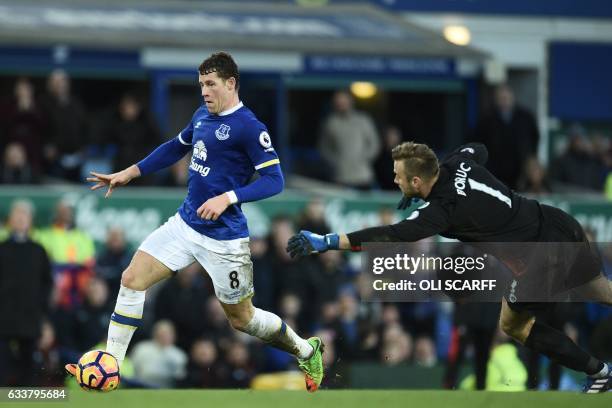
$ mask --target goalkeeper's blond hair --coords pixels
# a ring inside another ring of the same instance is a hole
[[[413,142],[405,142],[392,149],[392,157],[394,161],[403,161],[406,175],[409,179],[416,176],[428,181],[434,178],[439,173],[439,165],[437,157],[433,151],[427,145]]]

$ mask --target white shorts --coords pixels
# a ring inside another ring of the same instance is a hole
[[[138,249],[151,255],[173,271],[177,271],[191,264],[196,261],[203,266],[212,280],[217,298],[223,303],[230,304],[236,304],[254,295],[253,276],[253,270],[249,246],[249,238],[244,238],[222,241],[213,239],[197,232],[187,225],[178,213],[150,234],[142,243]]]

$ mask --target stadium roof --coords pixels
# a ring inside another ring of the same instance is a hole
[[[52,0],[43,2],[30,0],[0,1],[0,44],[21,45],[65,45],[138,49],[146,47],[195,48],[261,51],[287,51],[300,53],[404,56],[417,57],[443,57],[481,59],[486,55],[469,47],[460,47],[447,42],[440,34],[409,23],[380,8],[364,4],[317,7],[302,7],[295,5],[251,2],[235,3],[192,1],[90,1]]]

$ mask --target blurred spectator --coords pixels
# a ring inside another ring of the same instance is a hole
[[[306,206],[302,212],[298,217],[297,225],[299,230],[306,230],[323,235],[330,232],[330,228],[325,219],[325,210],[324,201],[320,198],[312,198],[306,205]]]
[[[70,353],[79,355],[92,348],[106,337],[111,314],[113,310],[113,306],[110,302],[108,287],[102,279],[95,277],[88,281],[83,303],[80,307],[68,310],[63,308],[58,308],[53,315],[53,322],[57,330],[57,335],[58,343],[62,350],[67,355]]]
[[[539,131],[533,114],[515,103],[514,93],[508,85],[501,85],[495,89],[494,110],[484,115],[476,126],[475,141],[482,142],[488,147],[489,159],[486,166],[498,178],[512,189],[516,189],[521,172],[528,157],[536,155],[539,141]]]
[[[468,346],[473,345],[473,362],[475,377],[475,389],[484,390],[486,385],[488,363],[492,345],[498,325],[500,307],[499,303],[456,303],[454,314],[454,326],[452,332],[452,337],[448,354],[447,365],[443,383],[446,389],[456,389],[459,371],[466,355]]]
[[[552,191],[551,187],[547,178],[546,172],[544,168],[534,155],[526,160],[522,175],[517,186],[517,190],[524,193],[541,194],[551,193]]]
[[[490,359],[487,365],[487,370],[485,389],[488,391],[524,391],[526,388],[527,372],[521,361],[518,357],[518,353],[516,348],[512,343],[508,343],[505,335],[498,331],[496,335],[495,344],[492,350]],[[474,389],[475,382],[474,376],[470,375],[461,382],[460,388],[464,390],[469,389]]]
[[[309,268],[313,266],[313,261],[309,259],[292,259],[285,249],[289,238],[294,235],[295,231],[292,220],[289,216],[278,215],[271,221],[269,240],[270,254],[274,272],[278,284],[276,297],[279,298],[281,293],[289,292],[297,294],[302,300],[306,299],[308,286]]]
[[[132,258],[133,252],[128,246],[123,229],[117,226],[108,228],[105,246],[97,257],[95,269],[96,275],[106,281],[112,298],[119,290],[122,272],[127,268]]]
[[[381,362],[385,365],[393,366],[410,361],[412,350],[412,337],[402,329],[401,325],[395,324],[385,328],[382,337]]]
[[[141,160],[152,151],[155,147],[161,143],[161,138],[157,127],[138,96],[127,92],[121,98],[116,109],[103,119],[95,134],[94,140],[99,143],[110,143],[121,147],[117,151],[113,165],[114,171],[119,171]],[[139,178],[133,181],[146,182]]]
[[[228,368],[228,374],[224,379],[223,387],[235,389],[238,388],[248,388],[255,374],[255,368],[252,362],[248,349],[244,343],[240,341],[233,341],[230,345],[225,354],[225,358]]]
[[[93,276],[93,269],[95,261],[95,250],[93,240],[89,234],[76,228],[74,222],[74,208],[66,202],[60,200],[57,205],[52,225],[38,231],[35,235],[35,239],[42,244],[51,259],[55,281],[54,303],[59,307],[70,309],[78,306],[82,303],[89,279]]]
[[[71,93],[71,81],[66,72],[59,68],[51,72],[47,80],[47,91],[41,100],[41,106],[49,123],[48,132],[45,140],[44,153],[49,175],[73,181],[80,181],[80,169],[84,159],[82,149],[89,144],[88,118],[84,106],[79,99]]]
[[[42,168],[43,142],[46,137],[45,129],[46,125],[43,114],[36,104],[34,87],[28,78],[21,78],[17,79],[14,89],[14,98],[4,110],[3,118],[0,118],[0,123],[2,127],[0,130],[0,150],[5,151],[6,145],[10,143],[19,143],[25,150],[25,155],[33,177],[37,177],[41,172]]]
[[[436,365],[437,359],[434,341],[431,337],[423,336],[416,339],[415,341],[413,355],[414,353],[414,362],[418,365],[424,367],[432,367]]]
[[[156,322],[153,328],[153,339],[144,341],[137,343],[130,356],[134,367],[136,379],[163,388],[169,388],[174,386],[176,382],[184,378],[186,374],[187,356],[183,351],[174,345],[175,339],[175,329],[171,322],[166,320],[161,320]]]
[[[38,341],[37,349],[34,354],[35,370],[36,377],[35,384],[42,387],[60,387],[64,385],[65,373],[63,366],[61,363],[55,335],[55,330],[49,321],[44,321],[42,327],[41,335]]]
[[[208,290],[204,287],[204,280],[201,274],[205,272],[198,263],[193,263],[182,270],[172,278],[167,280],[155,298],[155,319],[167,319],[173,324],[177,332],[177,345],[184,350],[190,350],[193,342],[204,334],[206,330],[206,306],[209,296]]]
[[[257,290],[253,298],[253,304],[264,310],[276,310],[276,281],[273,268],[273,263],[269,251],[269,243],[264,237],[251,236],[249,243],[251,254],[251,259],[253,263],[253,277]]]
[[[160,184],[170,187],[183,187],[187,185],[189,174],[189,161],[192,155],[188,154],[171,166],[166,173],[160,181]]]
[[[375,169],[378,186],[383,190],[397,191],[398,187],[394,182],[395,176],[393,166],[394,162],[391,155],[391,150],[402,142],[403,140],[401,132],[399,128],[394,126],[387,127],[383,136],[383,147],[374,165]]]
[[[180,384],[186,388],[207,388],[205,389],[218,388],[221,386],[222,365],[218,355],[218,350],[214,342],[209,339],[199,339],[192,344],[187,370],[186,378]]]
[[[27,158],[27,154],[22,144],[16,142],[12,142],[7,145],[4,151],[3,160],[0,169],[0,184],[30,184],[35,182],[35,178]]]
[[[375,179],[373,165],[374,160],[378,155],[380,148],[380,141],[372,119],[364,113],[354,110],[352,96],[346,91],[337,91],[333,97],[333,111],[325,121],[323,126],[322,133],[319,143],[319,151],[334,171],[332,178],[334,182],[350,187],[362,189],[372,189]]]
[[[8,220],[9,238],[0,243],[0,312],[0,373],[0,386],[34,386],[35,376],[33,357],[44,320],[49,310],[49,299],[52,286],[51,266],[46,253],[42,246],[32,241],[29,234],[32,225],[33,213],[32,205],[26,201],[15,201],[11,207]]]
[[[604,183],[605,173],[604,165],[598,156],[594,153],[592,144],[588,137],[585,129],[579,125],[573,125],[568,131],[569,144],[565,153],[553,161],[550,172],[552,180],[560,184],[568,190],[590,190],[601,191]]]
[[[224,311],[218,299],[214,296],[209,296],[206,301],[206,311],[203,320],[205,322],[206,332],[206,336],[212,338],[220,347],[225,347],[229,344],[229,339],[233,338],[236,333],[230,326]]]

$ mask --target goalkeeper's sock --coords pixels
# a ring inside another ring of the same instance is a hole
[[[545,355],[554,361],[568,368],[585,373],[588,375],[593,375],[601,371],[603,363],[592,356],[577,345],[564,333],[545,324],[541,323],[536,320],[525,342],[526,346]]]
[[[111,354],[118,360],[119,364],[123,362],[128,347],[134,332],[141,324],[145,298],[145,291],[139,291],[131,289],[121,285],[116,304],[109,326],[106,351]]]
[[[251,320],[244,329],[244,332],[250,334],[275,347],[292,354],[301,359],[309,358],[313,352],[313,348],[307,341],[296,334],[292,329],[276,315],[272,313],[258,308],[254,308],[254,314]]]

